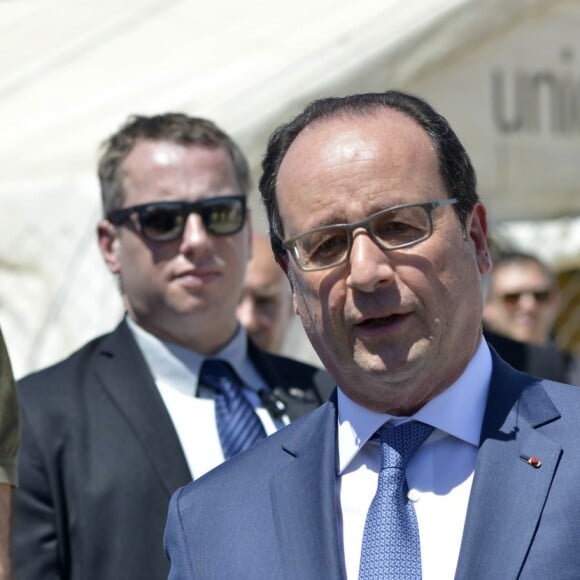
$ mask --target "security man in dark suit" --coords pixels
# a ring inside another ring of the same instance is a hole
[[[251,254],[251,224],[246,202],[250,183],[248,163],[234,141],[209,120],[171,113],[151,117],[135,116],[104,143],[99,168],[104,216],[97,229],[99,246],[108,269],[117,277],[127,315],[113,332],[91,341],[63,362],[23,379],[19,386],[23,420],[20,487],[15,496],[14,563],[19,580],[52,578],[86,580],[153,580],[167,578],[169,567],[163,552],[162,537],[170,494],[180,487],[322,402],[331,383],[323,370],[259,350],[235,318],[246,266]]]

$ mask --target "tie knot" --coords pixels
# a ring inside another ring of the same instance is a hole
[[[389,425],[383,425],[378,432],[381,444],[381,469],[388,467],[397,467],[405,470],[408,463],[413,455],[428,437],[434,429],[432,426],[416,421],[411,421],[394,427]]]
[[[229,363],[221,359],[212,359],[210,358],[205,360],[201,368],[200,373],[199,382],[212,388],[217,391],[229,394],[233,391],[237,391],[242,388],[243,383]]]
[[[218,432],[225,458],[229,458],[241,451],[248,449],[252,444],[266,436],[264,428],[250,401],[245,396],[243,390],[244,385],[229,363],[220,359],[207,359],[200,370],[199,383],[215,389],[215,415]]]

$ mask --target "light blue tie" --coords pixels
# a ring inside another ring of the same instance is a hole
[[[200,383],[208,386],[216,391],[215,402],[215,416],[221,445],[226,459],[248,448],[257,441],[266,437],[264,428],[252,405],[245,396],[243,392],[243,383],[228,363],[220,359],[205,359],[200,372]]]
[[[418,524],[413,504],[407,497],[406,468],[412,456],[432,432],[433,428],[423,423],[411,421],[395,427],[384,425],[378,431],[381,447],[381,461],[377,491],[367,514],[362,545],[359,580],[421,580],[421,557]]]

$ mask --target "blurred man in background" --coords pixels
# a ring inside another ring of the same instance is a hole
[[[287,279],[282,270],[277,264],[274,258],[269,239],[265,236],[260,234],[254,234],[252,244],[252,258],[249,262],[246,272],[241,300],[237,310],[238,318],[256,345],[265,350],[275,353],[280,352],[293,315],[291,290]]]
[[[560,305],[560,298],[554,274],[545,263],[532,254],[512,251],[500,253],[494,257],[494,265],[486,281],[486,298],[484,303],[483,316],[485,335],[491,345],[511,364],[516,368],[534,375],[572,384],[578,384],[578,379],[575,360],[568,354],[559,349],[552,339],[553,329]]]
[[[524,342],[536,344],[543,344],[549,342],[560,304],[554,275],[543,262],[531,254],[513,252],[499,255],[494,261],[494,266],[491,272],[489,282],[489,290],[484,307],[483,316],[486,327],[498,334]]]

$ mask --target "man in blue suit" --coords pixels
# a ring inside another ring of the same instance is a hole
[[[173,495],[164,539],[173,580],[218,578],[277,579],[405,578],[487,580],[580,578],[580,502],[577,498],[580,467],[580,391],[568,385],[541,380],[519,372],[500,359],[482,337],[482,276],[492,268],[487,245],[486,211],[477,194],[474,171],[466,151],[445,119],[419,98],[395,91],[318,100],[271,136],[264,160],[260,188],[269,218],[274,255],[291,282],[295,308],[319,356],[338,384],[334,396],[327,404]]]

